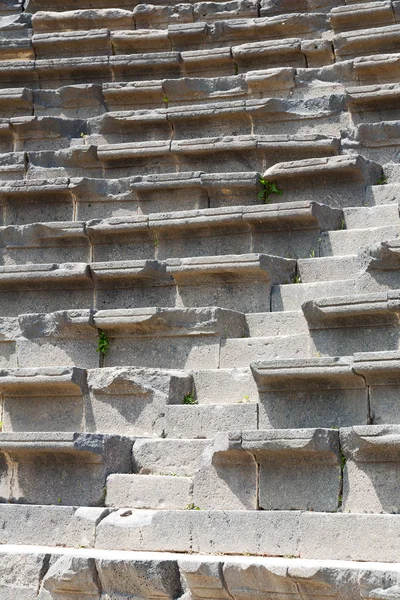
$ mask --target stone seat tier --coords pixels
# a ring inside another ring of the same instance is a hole
[[[316,38],[328,29],[324,15],[312,14],[294,14],[283,17],[224,20],[215,20],[211,27],[205,22],[167,24],[166,29],[153,29],[149,13],[146,14],[150,22],[148,27],[139,27],[135,29],[133,21],[126,27],[122,26],[115,30],[96,27],[96,22],[80,19],[80,25],[74,30],[66,30],[37,32],[33,18],[34,32],[31,38],[31,48],[39,59],[58,55],[83,56],[89,54],[96,56],[128,55],[138,53],[195,50],[207,48],[222,48],[233,43],[238,44],[256,42],[262,43],[269,40],[284,39],[292,40],[296,36],[301,36],[303,40]],[[320,49],[320,61],[324,58],[329,62],[330,47]],[[20,56],[21,59],[34,57],[26,52]],[[10,53],[5,53],[4,60],[10,59]],[[303,50],[308,54],[310,50],[306,44]],[[29,47],[29,39],[24,44]]]
[[[376,54],[396,52],[398,47],[400,32],[400,24],[396,24],[386,26],[350,31],[341,33],[334,36],[333,41],[336,56],[338,60],[345,60],[349,57],[362,56],[366,54]]]
[[[369,29],[372,23],[376,26],[391,25],[396,23],[396,17],[400,17],[400,15],[396,15],[392,7],[392,2],[389,0],[373,1],[361,3],[356,3],[344,6],[339,6],[332,9],[330,13],[330,24],[335,32],[359,29]]]
[[[107,475],[113,472],[131,472],[131,452],[133,440],[127,437],[79,433],[52,433],[0,433],[0,451],[3,462],[1,481],[1,496],[4,502],[16,502],[34,504],[57,504],[91,506],[101,506],[104,502],[104,487]],[[46,486],[42,485],[44,480],[48,482]]]
[[[134,508],[164,509],[185,508],[193,503],[203,509],[272,510],[288,509],[293,510],[310,509],[330,512],[337,510],[339,493],[341,488],[338,435],[337,431],[323,429],[285,430],[276,429],[267,431],[249,431],[219,434],[205,449],[198,469],[192,477],[164,475],[112,475],[108,478],[106,502],[109,506],[124,506]]]
[[[336,564],[305,559],[253,557],[207,557],[196,554],[191,556],[169,553],[161,557],[154,553],[147,553],[139,557],[133,552],[125,552],[98,550],[48,548],[37,546],[14,548],[3,545],[0,557],[1,568],[8,568],[21,574],[21,579],[11,584],[3,580],[0,590],[19,594],[18,598],[39,592],[39,599],[49,594],[65,596],[73,587],[73,593],[89,596],[91,600],[97,600],[103,592],[111,597],[117,594],[121,596],[130,592],[134,581],[142,598],[146,594],[161,595],[165,598],[175,597],[183,581],[188,594],[195,595],[205,588],[208,593],[234,595],[239,588],[238,573],[245,574],[246,589],[241,592],[246,599],[264,592],[279,593],[299,598],[310,590],[322,594],[346,593],[348,580],[352,581],[352,593],[355,600],[361,600],[365,593],[372,595],[381,589],[382,579],[390,572],[390,580],[384,593],[397,593],[399,577],[397,565],[376,562],[370,565],[360,562],[343,561]],[[125,568],[115,568],[121,560]],[[52,565],[47,569],[47,559]],[[46,569],[46,576],[41,575]]]

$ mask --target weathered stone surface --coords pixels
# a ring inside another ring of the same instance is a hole
[[[191,478],[178,476],[166,475],[127,475],[116,474],[108,476],[107,483],[106,506],[118,507],[122,506],[137,509],[154,509],[161,510],[186,509],[192,500],[193,483]]]
[[[131,468],[131,457],[132,439],[115,436],[77,433],[24,433],[2,433],[0,439],[0,450],[2,458],[2,475],[1,494],[3,501],[33,504],[57,504],[91,506],[98,506],[104,504],[104,488],[107,475],[111,472],[129,472]],[[44,477],[48,483],[45,488],[42,483]]]

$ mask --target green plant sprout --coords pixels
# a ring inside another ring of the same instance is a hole
[[[239,69],[238,65],[235,61],[234,64],[235,75],[238,75]]]
[[[296,274],[293,282],[294,284],[298,284],[301,283],[301,276],[298,274]]]
[[[383,172],[382,174],[378,179],[376,183],[376,185],[383,185],[387,184],[387,178],[385,174]]]
[[[283,190],[279,189],[275,183],[263,178],[261,175],[259,181],[263,187],[263,191],[262,189],[258,194],[258,198],[266,203],[267,203],[270,194],[276,194],[280,196],[283,194]]]
[[[98,345],[95,351],[100,353],[104,356],[108,350],[110,344],[109,339],[105,333],[104,331],[100,330],[99,332]]]
[[[186,508],[186,510],[201,510],[200,507],[196,506],[194,503],[190,503]]]
[[[193,405],[197,404],[197,401],[194,396],[194,390],[191,390],[189,393],[184,396],[183,400],[183,404],[188,405]]]
[[[164,102],[167,106],[169,102],[169,100],[168,96],[164,96],[162,99],[163,103]]]

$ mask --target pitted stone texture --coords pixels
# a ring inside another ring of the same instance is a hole
[[[342,450],[346,459],[343,481],[343,509],[352,512],[374,512],[399,513],[400,509],[397,492],[399,479],[400,441],[400,427],[395,425],[372,425],[365,427],[343,428],[340,433]]]
[[[159,510],[172,509],[186,509],[190,504],[192,500],[192,492],[193,484],[191,478],[168,475],[129,475],[116,474],[108,476],[107,485],[106,506],[118,507],[122,506],[137,509],[155,509]]]

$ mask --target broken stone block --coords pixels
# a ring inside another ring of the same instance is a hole
[[[88,371],[88,385],[90,397],[87,401],[85,416],[86,428],[91,431],[98,432],[106,431],[126,435],[138,435],[143,436],[162,435],[164,427],[166,405],[181,402],[186,394],[190,393],[193,388],[192,376],[180,371],[161,371],[157,369],[146,369],[123,367],[103,368]]]
[[[368,396],[364,378],[354,373],[352,360],[345,357],[330,358],[288,359],[252,363],[251,368],[259,391],[260,413],[260,428],[280,428],[284,426],[300,427],[316,427],[327,426],[336,427],[353,424],[366,424],[368,417]]]
[[[398,425],[371,425],[361,427],[343,428],[340,432],[341,447],[346,460],[343,477],[343,504],[344,510],[349,512],[398,513],[400,509],[398,496],[399,466],[399,451],[400,429]]]
[[[0,494],[4,501],[25,504],[55,504],[89,506],[101,506],[104,502],[104,488],[107,476],[113,472],[131,472],[131,459],[132,439],[118,436],[78,433],[22,433],[0,433],[0,445],[2,478]],[[44,478],[48,485],[42,486]]]

